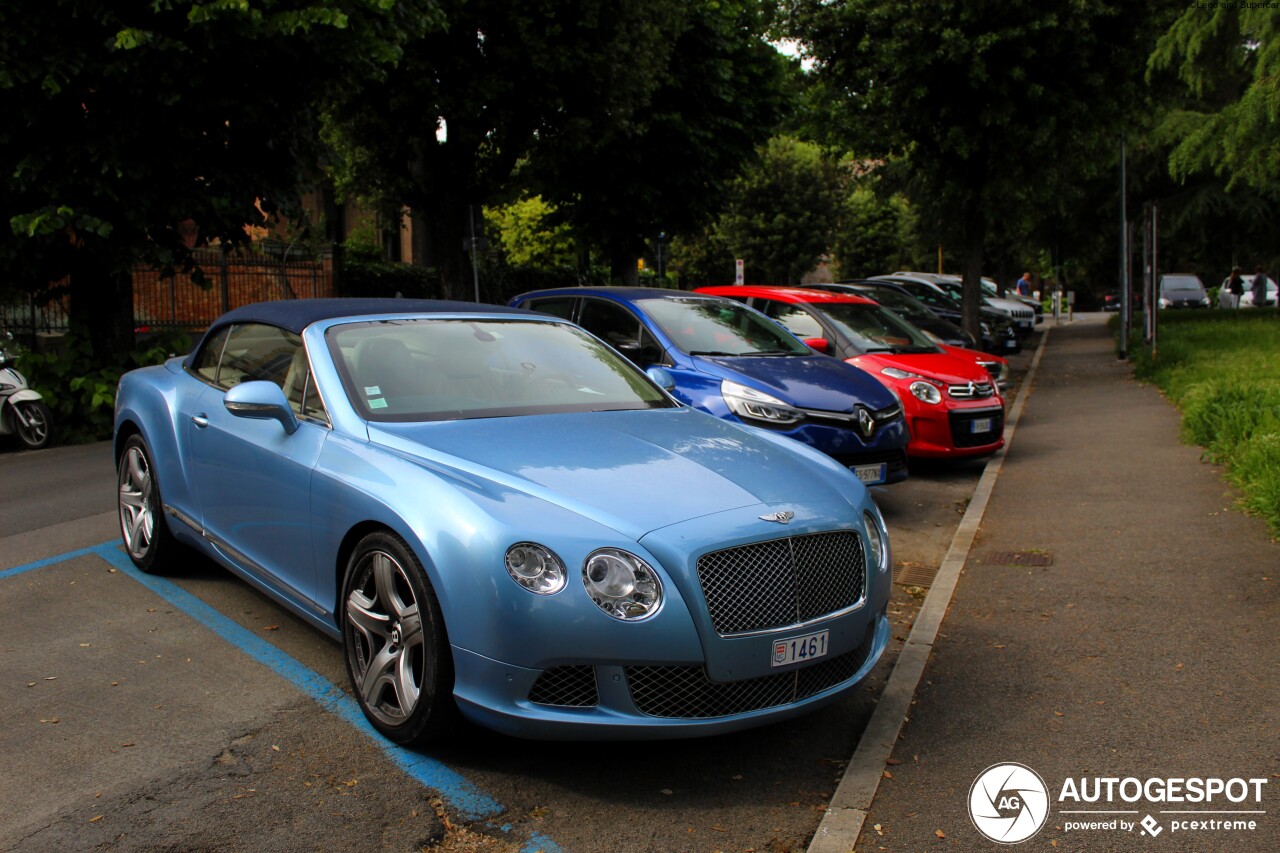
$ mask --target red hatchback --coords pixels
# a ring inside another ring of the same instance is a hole
[[[956,357],[933,342],[924,332],[872,300],[855,295],[798,288],[748,285],[700,288],[698,292],[733,298],[760,310],[815,349],[840,358],[876,376],[902,400],[911,436],[907,455],[917,457],[964,457],[991,454],[1003,446],[1004,402],[989,373],[973,361]]]

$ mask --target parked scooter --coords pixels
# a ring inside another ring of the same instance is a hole
[[[26,379],[15,367],[16,355],[13,351],[11,334],[6,330],[0,330],[0,437],[15,434],[27,449],[39,449],[47,445],[50,435],[50,413],[40,394],[28,387]]]

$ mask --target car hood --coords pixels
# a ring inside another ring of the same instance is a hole
[[[882,368],[891,367],[940,380],[949,384],[991,381],[988,372],[971,361],[965,361],[955,356],[945,353],[902,354],[882,353],[873,353],[856,357],[855,363],[869,372],[878,373]]]
[[[852,412],[857,402],[875,411],[895,405],[896,400],[877,380],[861,370],[838,359],[823,355],[810,356],[742,357],[718,357],[700,356],[695,359],[704,371],[766,392],[791,405],[805,409],[836,412]]]
[[[472,488],[520,491],[559,505],[637,539],[654,530],[694,518],[759,504],[853,501],[860,486],[849,477],[846,490],[834,475],[848,475],[806,455],[802,447],[792,450],[721,419],[684,407],[664,410],[530,416],[411,424],[369,423],[369,440],[401,453]]]

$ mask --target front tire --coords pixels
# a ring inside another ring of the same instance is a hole
[[[14,404],[13,420],[17,435],[26,448],[36,450],[45,447],[49,440],[50,413],[48,407],[42,402],[30,400]]]
[[[132,562],[142,571],[152,573],[161,571],[172,564],[178,544],[170,532],[163,514],[163,505],[150,454],[145,442],[139,434],[128,439],[118,461],[118,510],[124,544]]]
[[[438,738],[453,727],[459,716],[452,696],[454,673],[443,617],[435,593],[416,555],[398,536],[388,532],[375,532],[361,539],[347,565],[342,596],[342,619],[344,654],[349,679],[360,707],[374,727],[389,739],[401,745],[421,744]]]

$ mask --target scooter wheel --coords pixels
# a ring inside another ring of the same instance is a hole
[[[26,448],[34,450],[43,448],[47,445],[50,435],[50,413],[48,407],[41,401],[25,401],[15,404],[14,423],[18,437]]]

